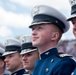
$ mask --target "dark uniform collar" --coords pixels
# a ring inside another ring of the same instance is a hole
[[[26,73],[25,69],[21,69],[11,74],[12,75],[21,75],[26,74]]]
[[[51,49],[50,49],[45,52],[43,52],[40,56],[41,59],[44,59],[54,54],[57,54],[58,52],[57,48],[53,48]]]

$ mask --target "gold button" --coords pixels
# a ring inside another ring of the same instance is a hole
[[[74,75],[74,73],[73,71],[71,75]]]
[[[17,73],[16,73],[13,75],[17,75]]]
[[[46,68],[46,72],[50,71],[48,70],[50,69]]]
[[[54,62],[54,59],[51,59],[51,63]]]

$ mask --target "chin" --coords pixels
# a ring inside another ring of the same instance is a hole
[[[32,42],[33,46],[38,46],[38,42]]]
[[[11,71],[11,69],[9,68],[6,69],[9,71]]]
[[[28,69],[28,67],[26,66],[24,66],[24,69]]]
[[[35,42],[33,45],[33,46],[37,47],[38,46]]]

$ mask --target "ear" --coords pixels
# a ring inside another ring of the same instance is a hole
[[[3,60],[0,60],[0,67],[4,67],[4,63],[5,64]]]
[[[52,40],[57,40],[59,37],[59,33],[57,32],[53,32],[52,35]]]

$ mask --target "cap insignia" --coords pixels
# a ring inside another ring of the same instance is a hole
[[[26,36],[24,36],[23,38],[22,36],[21,42],[24,43],[26,42]]]
[[[32,14],[33,15],[35,15],[39,13],[39,11],[40,7],[38,6],[34,8]]]
[[[9,44],[9,40],[6,40],[5,43],[5,45]]]
[[[72,6],[76,4],[76,0],[69,0],[69,1],[71,5]]]
[[[24,43],[31,42],[31,36],[26,36],[24,35],[19,38],[19,39],[22,44]]]

